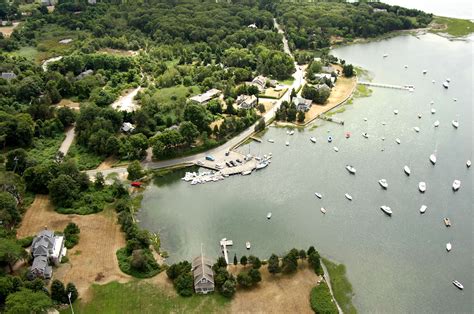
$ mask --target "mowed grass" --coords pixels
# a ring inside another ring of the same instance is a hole
[[[120,313],[219,313],[225,312],[230,301],[218,294],[213,294],[205,296],[196,295],[186,298],[174,295],[174,292],[165,291],[160,287],[143,281],[135,280],[128,283],[122,284],[115,281],[105,285],[94,285],[91,287],[92,291],[92,297],[90,302],[84,303],[80,301],[74,304],[74,309],[75,313],[99,313],[104,314],[109,313],[113,314]],[[70,313],[70,309],[65,309],[61,313]]]
[[[332,289],[335,297],[338,303],[342,309],[344,313],[357,313],[356,309],[352,303],[353,292],[351,283],[349,281],[346,276],[346,270],[345,265],[341,264],[336,264],[324,258],[323,257],[323,261],[329,273]]]
[[[24,46],[26,47],[22,47],[18,50],[11,53],[14,55],[18,55],[17,56],[23,57],[30,60],[35,61],[38,55],[38,50],[34,47],[28,46]]]
[[[466,36],[474,32],[474,24],[472,21],[468,20],[452,18],[444,17],[435,17],[433,22],[437,24],[442,24],[446,25],[447,29],[438,29],[440,30],[434,29],[431,31],[436,32],[440,32],[447,33],[450,35],[457,37],[461,37]]]
[[[164,104],[174,104],[177,100],[182,99],[186,99],[190,96],[192,96],[200,93],[199,87],[195,86],[191,86],[187,87],[183,85],[179,85],[171,87],[159,89],[154,95],[153,98],[159,102],[157,103]]]

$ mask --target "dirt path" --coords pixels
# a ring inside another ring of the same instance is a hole
[[[319,278],[306,264],[299,266],[302,268],[292,275],[283,275],[281,274],[274,276],[269,273],[266,266],[261,267],[262,280],[256,288],[248,290],[239,289],[231,303],[231,313],[313,313],[310,306],[309,297],[311,289],[315,286]],[[236,267],[232,266],[230,272],[237,274]],[[237,269],[241,269],[240,265]]]
[[[9,38],[13,32],[16,27],[20,25],[20,22],[14,22],[13,21],[12,26],[4,26],[0,27],[0,33],[2,33],[5,38]]]
[[[115,252],[125,245],[125,240],[119,226],[116,222],[116,213],[111,209],[104,210],[102,213],[84,216],[76,215],[64,215],[55,213],[47,195],[37,195],[34,202],[25,214],[17,234],[19,238],[35,234],[45,227],[57,231],[62,231],[69,222],[77,223],[81,231],[79,244],[67,252],[69,262],[61,265],[53,270],[53,279],[59,279],[65,283],[73,282],[76,286],[82,299],[87,302],[89,296],[89,288],[94,283],[104,284],[112,281],[127,282],[131,277],[120,272]]]
[[[66,132],[66,137],[63,141],[59,149],[60,153],[61,152],[66,156],[73,141],[75,137],[75,128],[74,126],[70,126]]]
[[[123,111],[130,112],[135,111],[139,106],[135,103],[134,98],[138,93],[141,89],[141,87],[138,87],[134,89],[129,91],[128,91],[111,105],[112,107],[113,108],[119,111]]]

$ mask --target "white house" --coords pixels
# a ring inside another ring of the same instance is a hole
[[[250,109],[256,106],[257,102],[257,97],[254,95],[239,95],[237,99],[236,100],[237,107],[240,109]]]
[[[261,92],[265,90],[266,86],[267,79],[263,76],[258,76],[254,78],[250,84],[251,85],[256,86],[259,90]]]
[[[335,82],[335,77],[334,77],[329,73],[318,73],[314,74],[314,76],[316,79],[329,79],[333,85]]]
[[[190,101],[203,105],[208,103],[211,99],[218,97],[221,93],[221,91],[217,89],[211,89],[205,92],[205,93],[194,96],[189,98]]]
[[[300,111],[307,111],[311,108],[312,104],[312,100],[311,99],[307,99],[300,97],[295,97],[293,98],[293,102],[295,105],[297,110]]]

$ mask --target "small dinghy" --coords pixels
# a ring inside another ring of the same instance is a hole
[[[455,280],[452,282],[458,289],[463,290],[464,288],[463,286],[459,281]]]
[[[273,143],[274,143],[274,140],[272,139],[268,139],[268,142]]]
[[[290,145],[289,141],[286,141],[285,144],[287,146],[289,146]]]
[[[430,104],[433,105],[434,103],[433,99],[431,102],[430,100]]]
[[[418,133],[419,131],[420,133],[420,129],[421,128],[417,127],[412,128],[414,129],[414,131]]]
[[[427,70],[423,70],[422,73],[425,74],[427,73]]]
[[[422,113],[418,114],[418,118],[421,119],[422,118],[422,114],[420,114]]]
[[[447,82],[443,82],[443,84],[442,84],[445,89],[448,89],[449,87],[449,83]]]
[[[333,147],[334,151],[337,152],[339,151],[338,147],[334,146],[336,147]]]
[[[345,138],[348,139],[351,137],[351,133],[350,132],[346,132],[345,134]]]
[[[326,214],[326,209],[323,207],[321,207],[320,210],[323,214]]]
[[[350,165],[346,165],[346,169],[347,169],[349,173],[354,174],[356,173],[356,169],[352,166]]]
[[[328,139],[327,139],[329,143],[331,143],[333,139],[332,136],[329,136]]]
[[[397,139],[395,140],[397,144],[401,144],[401,140],[399,138],[395,138]]]
[[[345,196],[348,200],[352,201],[353,198],[350,194],[346,193]]]
[[[382,188],[387,189],[388,187],[388,183],[386,179],[380,179],[378,182]]]
[[[434,108],[431,109],[431,114],[435,114],[436,113],[436,109]]]
[[[410,168],[406,165],[404,167],[404,171],[407,176],[410,176],[411,172]]]
[[[369,137],[368,134],[369,133],[364,132],[363,134],[362,132],[362,136],[367,139]]]
[[[290,135],[294,135],[295,131],[293,130],[291,130],[288,134]]]
[[[452,187],[453,191],[455,191],[459,190],[459,189],[461,185],[461,181],[456,179],[456,180],[453,181]]]
[[[447,218],[447,217],[443,219],[444,223],[446,227],[450,227],[451,226],[451,222],[449,218]]]
[[[453,102],[454,100],[456,103],[457,99],[458,98],[453,98]]]
[[[437,82],[434,80],[432,80],[432,83],[435,84]]]
[[[251,244],[248,240],[246,243],[246,248],[248,251],[251,247]]]
[[[471,160],[467,160],[466,164],[467,168],[470,168],[471,164]]]
[[[408,65],[404,65],[404,68],[408,68]]]
[[[426,205],[422,205],[419,210],[421,214],[424,214],[426,212],[427,206]]]
[[[449,241],[446,245],[446,249],[449,253],[450,252],[452,248],[452,245]]]
[[[365,121],[369,120],[365,117],[362,119]]]
[[[395,110],[392,112],[396,115],[398,115],[399,111],[397,110]]]
[[[384,126],[387,124],[385,123],[387,122],[383,121],[380,123]]]
[[[433,127],[439,127],[440,123],[438,119],[437,121],[435,121],[433,125],[435,126]]]
[[[453,120],[452,123],[453,127],[457,129],[459,126],[459,122],[457,120]]]
[[[314,193],[317,198],[321,199],[322,198],[322,194],[316,192]]]
[[[426,191],[426,183],[424,182],[419,182],[419,186],[418,187],[420,192],[423,193]]]
[[[436,156],[435,154],[431,154],[429,158],[430,162],[434,165],[436,164],[437,160]]]
[[[392,215],[392,211],[391,208],[385,205],[383,205],[379,208],[387,215],[390,216]]]
[[[268,218],[266,219],[271,219],[272,215],[272,214],[273,213],[269,212],[266,217]]]
[[[448,78],[447,77],[446,82],[450,83],[450,78]]]
[[[312,143],[316,143],[316,138],[315,137],[311,137],[310,140]]]

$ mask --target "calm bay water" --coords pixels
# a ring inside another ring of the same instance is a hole
[[[142,209],[138,215],[142,227],[161,234],[163,248],[170,252],[169,262],[191,258],[200,252],[201,242],[207,255],[217,257],[220,253],[218,242],[223,236],[235,241],[229,255],[253,254],[267,259],[271,253],[283,253],[293,247],[302,248],[315,245],[322,255],[345,264],[355,292],[354,304],[362,312],[472,312],[473,290],[473,213],[473,169],[468,170],[465,165],[467,159],[472,159],[473,55],[472,42],[452,41],[429,34],[420,37],[402,36],[386,40],[336,49],[333,54],[371,71],[374,82],[415,85],[415,92],[375,88],[371,97],[357,99],[336,117],[345,120],[345,126],[317,121],[318,128],[301,131],[292,136],[286,135],[286,129],[269,128],[262,144],[253,143],[239,149],[246,154],[250,150],[253,154],[273,152],[273,162],[268,168],[248,176],[235,176],[220,182],[194,186],[179,180],[183,173],[176,173],[159,180],[145,191]],[[392,218],[385,216],[378,208],[386,203],[394,212]],[[454,178],[462,181],[462,188],[456,194],[450,189]],[[376,181],[385,177],[389,184],[389,190],[383,191]],[[419,180],[427,182],[427,192],[421,195],[417,189]],[[464,291],[457,290],[451,283],[455,278],[465,285]],[[356,176],[350,175],[344,168],[350,162],[357,170]],[[431,166],[428,158],[437,149],[437,166]],[[449,216],[454,225],[449,229],[443,226],[442,218]],[[409,178],[402,172],[405,164],[411,166],[412,174]],[[440,84],[447,78],[451,79],[450,89],[446,90]],[[429,206],[425,215],[419,215],[419,209],[422,204]],[[453,119],[459,119],[460,127],[456,130],[450,125]],[[448,254],[444,248],[447,242],[453,243],[453,250]],[[251,241],[253,247],[249,253],[245,248],[245,241]],[[355,199],[351,202],[345,199],[344,193],[350,193]],[[336,138],[331,145],[326,140],[328,134]],[[320,201],[313,195],[317,191],[324,195]],[[343,138],[347,130],[354,135],[349,139]],[[314,135],[319,142],[312,144],[308,139]],[[327,208],[327,215],[321,215],[320,206]],[[371,137],[366,140],[360,135],[367,131]],[[265,219],[268,211],[274,213],[271,220]],[[432,127],[435,120],[441,121],[439,128]],[[413,131],[414,125],[421,128],[420,134]],[[394,143],[397,137],[401,139],[401,146]],[[284,145],[285,140],[290,140],[290,148]],[[339,153],[333,152],[333,146],[339,147]],[[429,113],[432,107],[436,108],[436,114]],[[275,144],[266,142],[270,138],[275,139]],[[398,115],[393,114],[394,109],[400,110]]]
[[[417,9],[432,13],[439,16],[443,16],[474,20],[474,5],[472,0],[384,0],[385,3],[392,5],[398,5],[404,7]]]

